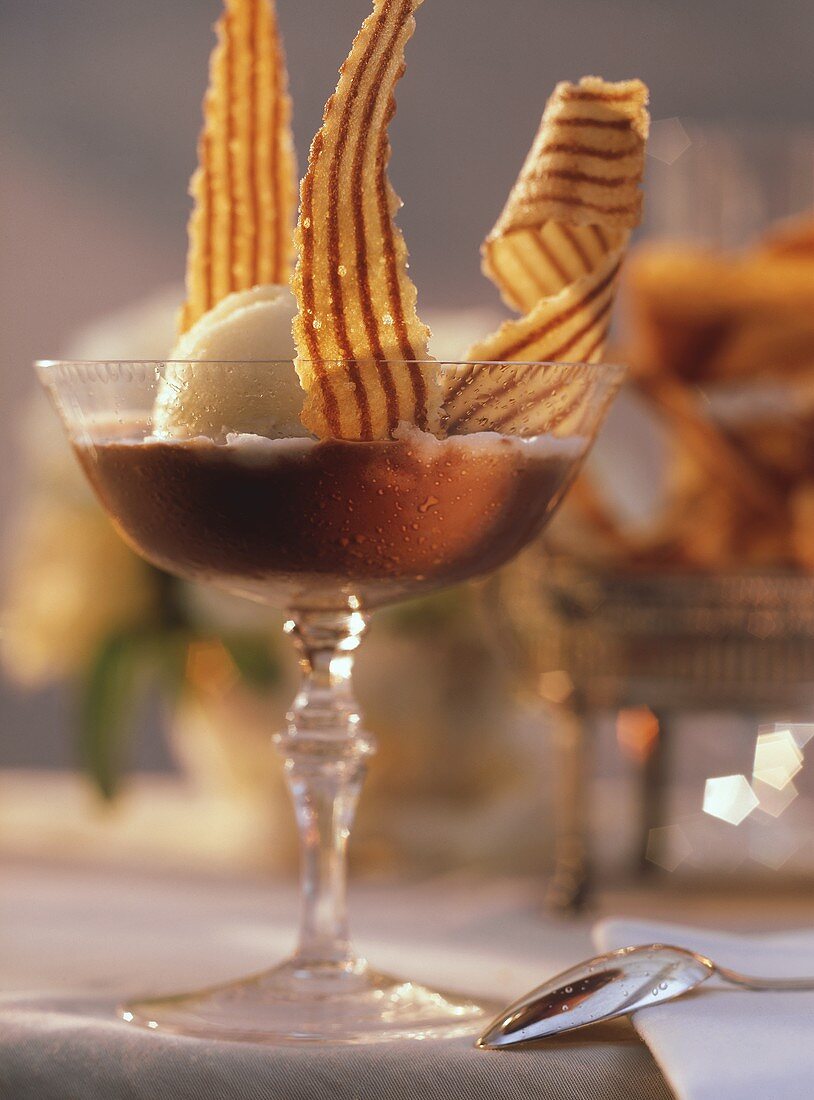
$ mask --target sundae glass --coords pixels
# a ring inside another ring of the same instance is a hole
[[[293,800],[302,849],[300,941],[292,958],[266,973],[202,992],[129,1004],[123,1010],[125,1018],[159,1030],[258,1041],[301,1039],[354,1040],[453,1034],[476,1027],[483,1014],[479,1004],[375,971],[350,947],[345,903],[346,851],[360,787],[376,743],[361,723],[351,686],[352,664],[374,609],[485,573],[507,562],[542,529],[575,476],[624,374],[620,367],[582,364],[437,364],[440,373],[503,386],[509,396],[519,379],[550,395],[534,403],[533,417],[500,426],[502,404],[484,411],[479,431],[440,438],[412,429],[391,440],[363,442],[231,433],[168,441],[155,436],[157,397],[178,364],[154,362],[42,362],[37,365],[78,457],[101,502],[126,540],[148,560],[180,576],[222,588],[287,611],[286,629],[298,647],[304,677],[284,730],[275,738]],[[260,399],[253,379],[294,373],[291,361],[262,364],[205,362],[183,365],[197,384],[244,380],[247,406]],[[570,410],[561,430],[562,393],[574,390]]]
[[[42,362],[37,365],[86,474],[125,539],[148,560],[173,573],[287,610],[286,629],[298,647],[304,679],[283,732],[277,735],[300,833],[302,913],[298,948],[288,961],[256,976],[198,992],[128,1004],[123,1018],[154,1030],[255,1041],[358,1041],[453,1034],[480,1026],[483,1011],[475,1002],[374,970],[350,948],[345,905],[346,851],[360,786],[375,742],[362,726],[350,685],[354,658],[375,609],[484,574],[506,563],[540,531],[569,487],[622,379],[622,369],[601,364],[620,266],[640,209],[648,92],[638,80],[610,84],[595,76],[557,86],[517,183],[483,250],[484,269],[518,314],[452,364],[434,361],[408,273],[406,244],[393,219],[399,204],[386,176],[394,92],[420,0],[377,0],[357,36],[313,142],[300,196],[296,233],[290,231],[296,205],[284,62],[271,0],[224,0],[205,104],[198,170],[193,177],[187,288],[178,343],[166,362]]]

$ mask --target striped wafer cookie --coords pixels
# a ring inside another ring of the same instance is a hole
[[[601,408],[615,396],[623,371],[614,382],[598,370],[588,372],[580,362],[482,362],[477,363],[449,364],[444,371],[445,383],[453,394],[448,403],[448,434],[495,432],[526,437],[547,433],[563,437],[588,434]]]
[[[649,118],[646,108],[647,88],[638,80],[610,84],[596,77],[585,77],[577,84],[559,83],[548,102],[539,131],[502,214],[483,245],[483,270],[497,285],[507,303],[525,315],[502,325],[497,331],[469,349],[466,358],[475,361],[502,360],[598,362],[603,355],[620,269],[631,230],[642,213],[640,188]],[[472,369],[447,380],[445,403],[449,431],[471,431],[479,420],[477,405],[489,399],[483,385],[471,384]],[[518,386],[517,400],[526,398]]]
[[[417,317],[415,288],[407,274],[407,249],[393,218],[400,204],[386,177],[390,151],[387,128],[395,109],[393,89],[404,70],[404,48],[414,29],[414,12],[423,0],[374,0],[374,9],[361,28],[341,71],[337,89],[326,105],[323,125],[312,143],[307,173],[302,184],[300,214],[296,236],[298,259],[293,286],[300,310],[294,324],[299,377],[307,394],[302,422],[318,436],[359,440],[387,438],[402,420],[431,430],[437,422],[440,396],[436,367],[428,363],[428,330]]]
[[[195,205],[190,219],[187,273],[187,301],[180,318],[180,332],[186,332],[199,318],[229,294],[261,284],[287,284],[290,278],[293,253],[292,227],[296,205],[296,166],[290,127],[291,108],[284,55],[272,0],[224,0],[224,11],[216,26],[218,40],[210,60],[210,83],[204,102],[204,124],[199,143],[199,164],[189,187]]]

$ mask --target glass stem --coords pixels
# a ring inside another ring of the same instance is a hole
[[[297,645],[303,680],[287,720],[287,729],[275,739],[284,759],[286,777],[294,805],[301,848],[301,919],[299,943],[292,962],[305,969],[351,969],[355,962],[349,939],[346,903],[347,845],[368,758],[375,749],[371,737],[362,731],[351,684],[354,656],[368,623],[360,612],[305,612],[293,615],[285,626]]]

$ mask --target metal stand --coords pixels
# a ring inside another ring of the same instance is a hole
[[[634,872],[645,874],[659,873],[646,854],[651,830],[666,824],[666,800],[675,723],[680,714],[703,710],[782,716],[797,708],[811,708],[814,691],[814,578],[791,574],[757,574],[710,577],[687,575],[604,575],[576,571],[535,549],[501,576],[497,596],[512,639],[514,663],[523,669],[527,685],[537,687],[542,673],[559,670],[572,679],[573,692],[558,708],[556,865],[547,895],[554,910],[574,913],[589,904],[595,883],[590,838],[590,798],[594,724],[599,713],[624,707],[648,706],[659,722],[659,734],[641,763],[639,821]]]

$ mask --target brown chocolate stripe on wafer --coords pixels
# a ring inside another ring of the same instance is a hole
[[[546,178],[562,180],[567,182],[586,183],[601,187],[617,188],[628,182],[629,176],[603,177],[582,171],[550,168],[546,174]]]
[[[559,192],[540,188],[517,200],[519,208],[536,207],[542,203],[548,203],[554,205],[572,206],[604,218],[612,218],[617,217],[624,219],[637,213],[638,204],[630,203],[604,203],[591,201],[583,197],[570,195],[565,192]]]
[[[596,385],[596,378],[577,367],[563,364],[527,363],[514,365],[508,364],[485,368],[493,372],[495,385],[485,384],[484,375],[476,376],[473,393],[447,427],[450,434],[465,434],[471,431],[497,431],[512,434],[532,435],[556,432],[564,427],[575,414],[582,415],[589,397]],[[483,391],[490,399],[484,402]],[[522,394],[522,401],[517,400],[517,394]]]
[[[530,288],[512,284],[511,253],[526,248],[529,240],[520,238],[520,230],[536,229],[557,256],[557,266],[552,265],[550,256],[540,260],[548,279],[559,276],[550,293],[572,280],[601,260],[603,253],[620,246],[622,230],[638,221],[640,206],[639,182],[643,167],[644,143],[648,122],[644,105],[646,90],[638,81],[611,86],[595,78],[586,78],[575,89],[592,99],[594,109],[609,114],[619,113],[620,131],[609,133],[587,145],[555,141],[560,125],[574,120],[567,115],[569,98],[576,86],[558,85],[546,108],[541,127],[501,217],[483,246],[484,270],[497,283],[508,304],[526,312],[534,305],[529,299]],[[576,268],[563,250],[563,240],[575,245],[581,262]],[[613,167],[606,168],[601,153],[614,153]]]
[[[612,308],[614,304],[614,294],[608,294],[595,313],[588,318],[579,329],[549,353],[551,361],[564,361],[571,358],[581,362],[591,362],[590,356],[582,346],[586,337],[590,334],[593,342],[588,345],[589,349],[594,350],[607,332]]]
[[[317,392],[317,404],[328,425],[328,434],[338,437],[341,433],[341,422],[339,405],[325,367],[320,358],[319,342],[316,328],[312,325],[303,325],[302,330],[302,337]],[[306,226],[311,226],[313,218],[313,175],[308,173],[303,180],[301,190],[300,220]],[[310,266],[302,279],[301,290],[301,308],[310,316],[314,316],[314,302],[315,298],[313,272]],[[317,161],[322,154],[323,136],[320,131],[314,138],[311,151],[311,159]]]
[[[223,284],[217,296],[222,297],[236,289],[234,276],[237,215],[237,197],[235,193],[235,151],[236,140],[233,140],[232,127],[233,108],[236,95],[233,78],[234,68],[233,58],[235,21],[231,10],[227,9],[223,18],[224,24],[223,61],[225,93],[219,103],[223,118],[223,143],[221,151],[224,159],[223,171],[226,201],[223,206],[226,228],[222,241]]]
[[[386,269],[388,295],[400,351],[407,366],[416,410],[415,424],[424,431],[428,428],[429,415],[428,404],[428,387],[424,372],[416,361],[419,353],[426,355],[426,346],[417,349],[410,338],[398,270],[394,264],[388,262]],[[387,166],[390,155],[390,146],[387,134],[382,132],[377,160],[377,199],[380,230],[385,243],[384,249],[386,256],[396,256],[395,230],[391,214],[391,203],[394,199],[387,177]],[[391,430],[397,426],[398,421],[391,420]],[[396,107],[394,103],[391,117]],[[397,416],[397,406],[393,414]]]
[[[514,292],[513,306],[520,309],[533,307],[534,303],[547,294],[555,292],[557,287],[568,281],[567,273],[560,263],[554,250],[541,238],[536,230],[530,230],[522,234],[516,234],[512,249],[504,252],[498,248],[493,249],[489,258],[490,267],[494,280],[511,286]],[[540,252],[546,262],[540,262]]]
[[[585,315],[578,326],[558,343],[550,343],[540,352],[535,351],[534,358],[547,361],[540,364],[541,370],[550,369],[550,363],[567,362],[593,362],[606,337],[614,296],[612,286],[607,281],[602,289],[583,299],[576,309],[572,307],[562,311],[561,325],[576,316]],[[448,433],[459,432],[483,414],[485,404],[483,387],[467,388],[467,379],[461,379],[447,394],[445,402],[448,417],[447,428]],[[534,377],[530,367],[516,372],[508,382],[501,377],[502,364],[481,367],[485,377],[493,379],[495,393],[501,404],[516,397],[517,406],[527,409],[533,397],[529,392],[529,380]],[[494,421],[494,431],[502,428],[512,417],[511,407],[505,415],[490,415],[490,422]],[[511,356],[490,355],[489,358],[510,360]],[[593,310],[586,309],[594,300],[597,304]],[[505,370],[511,371],[507,363]]]
[[[303,421],[318,434],[355,439],[386,438],[403,419],[424,428],[437,413],[438,397],[430,401],[430,385],[436,370],[427,361],[427,331],[415,313],[415,291],[406,274],[406,247],[392,217],[398,203],[386,177],[390,148],[386,130],[394,112],[393,88],[403,72],[403,50],[414,28],[413,13],[422,0],[374,0],[374,11],[364,24],[341,71],[338,87],[326,106],[323,125],[313,145],[303,189],[297,240],[299,255],[294,284],[300,309],[294,327],[300,377],[306,391],[319,390],[307,400]],[[328,388],[334,393],[336,409],[323,408]]]
[[[609,333],[611,318],[609,309],[604,326],[600,327],[594,340],[583,353],[583,361],[590,363],[594,363],[600,360]]]
[[[347,147],[354,108],[370,69],[372,60],[381,45],[381,53],[375,74],[369,81],[365,99],[362,106],[359,127],[361,134],[367,135],[386,66],[406,21],[412,14],[411,0],[402,0],[388,37],[382,46],[384,23],[378,25],[371,36],[368,45],[354,74],[338,125],[338,140],[332,156],[329,174],[328,197],[331,208],[338,208],[340,172]],[[352,172],[355,179],[352,190],[351,210],[354,228],[356,266],[359,278],[359,301],[370,357],[378,363],[386,358],[373,314],[368,277],[368,262],[364,223],[362,185],[367,142],[359,141],[354,151]],[[339,218],[328,218],[328,276],[332,299],[332,320],[338,343],[338,358],[354,360],[354,349],[348,333],[345,309],[341,255],[339,239]],[[361,374],[357,363],[353,361],[346,365],[356,393],[359,418],[359,435],[362,440],[373,438],[369,396],[366,388],[361,385]],[[389,426],[395,401],[395,390],[389,369],[379,370],[379,379],[384,394]],[[385,16],[396,9],[396,0],[385,0]],[[385,123],[392,117],[393,110],[388,108]]]
[[[573,287],[577,287],[584,282],[591,283],[575,301],[570,286],[561,293],[562,301],[551,311],[551,315],[538,325],[533,325],[533,317],[526,318],[532,323],[525,331],[522,322],[509,322],[503,327],[503,339],[493,338],[499,347],[496,359],[507,360],[527,357],[531,349],[589,307],[606,291],[614,286],[621,266],[621,257],[612,254],[613,263],[598,280],[587,276]],[[550,353],[541,354],[539,358],[556,358],[557,347]],[[491,343],[488,339],[476,347],[482,349]],[[469,358],[477,359],[482,357],[474,352]],[[553,300],[546,300],[542,305],[549,305]]]
[[[594,90],[584,87],[568,86],[560,92],[561,98],[570,101],[597,101],[607,103],[618,103],[636,100],[639,96],[638,90],[631,88],[613,91],[607,90]]]
[[[259,204],[258,194],[259,184],[257,169],[259,158],[257,148],[260,138],[260,129],[257,118],[259,107],[258,101],[259,82],[260,78],[259,65],[255,64],[248,71],[245,78],[250,86],[248,96],[251,105],[258,104],[253,110],[250,105],[246,119],[246,138],[247,148],[255,151],[252,156],[246,176],[246,198],[249,220],[253,230],[249,235],[247,261],[249,270],[255,281],[259,283],[258,272]],[[248,51],[251,57],[256,54],[259,41],[258,8],[255,4],[249,13],[248,38]]]
[[[578,127],[586,127],[627,131],[629,127],[626,121],[622,119],[599,119],[580,117],[572,117],[570,118],[564,118],[559,121],[559,125],[563,126]]]
[[[577,410],[585,407],[588,385],[585,380],[579,380],[572,384],[570,393],[558,408],[549,407],[556,394],[555,388],[548,386],[527,395],[520,417],[516,408],[511,409],[494,421],[492,430],[510,433],[512,428],[522,424],[524,430],[536,435],[548,433],[555,434]]]
[[[538,364],[536,373],[523,380],[523,404],[513,402],[502,416],[496,416],[490,425],[492,430],[515,434],[569,434],[580,430],[580,422],[590,407],[592,414],[596,412],[592,405],[597,386],[605,387],[604,380],[576,366],[553,367],[549,364]],[[607,391],[609,401],[613,391]]]
[[[204,298],[199,304],[198,312],[206,312],[214,303],[214,278],[212,253],[214,237],[214,206],[215,202],[211,168],[211,137],[205,131],[201,138],[202,150],[200,161],[201,170],[204,174],[202,190],[203,194],[202,198],[203,204],[201,221],[203,225],[203,239],[197,246],[201,251],[200,258],[193,260],[192,230],[190,228],[190,264],[200,265],[203,272],[202,278]],[[194,321],[194,316],[185,316],[185,328],[189,328]],[[188,274],[188,285],[191,280]],[[196,269],[196,277],[200,277]]]
[[[353,174],[352,207],[361,305],[366,334],[372,357],[380,362],[385,354],[374,314],[369,274],[367,242],[364,221],[363,177],[367,146],[359,141],[353,160]],[[386,166],[390,146],[384,129],[379,140],[376,162],[376,190],[380,228],[387,243],[384,250],[388,262],[386,266],[389,287],[398,282],[395,260],[395,243],[386,187]],[[402,0],[389,40],[385,45],[377,68],[370,82],[359,128],[366,133],[371,121],[377,98],[390,56],[407,19],[412,16],[412,0]],[[337,155],[342,156],[354,103],[354,94],[359,87],[352,87],[339,128],[340,138]],[[403,315],[397,335],[400,346],[407,345],[406,358],[414,358],[415,352],[410,344]],[[331,266],[332,288],[341,303],[341,282],[332,261]],[[388,126],[395,112],[395,102],[391,99],[387,106],[383,126]],[[382,31],[380,27],[371,40],[371,46],[377,44]],[[370,59],[366,54],[357,76],[364,70]],[[405,70],[402,63],[394,79],[399,80]],[[387,0],[386,7],[396,8],[395,0]],[[345,321],[340,310],[337,315],[337,323]],[[338,243],[335,256],[331,254],[331,260],[338,259]],[[332,188],[332,197],[336,199],[336,189]],[[394,394],[391,381],[389,390]]]
[[[329,434],[333,436],[340,436],[341,424],[339,405],[325,367],[321,361],[317,329],[312,325],[302,325],[302,337],[317,391],[317,404],[326,420]],[[313,174],[308,173],[303,180],[301,190],[300,221],[304,225],[309,228],[313,220]],[[313,271],[310,265],[302,277],[300,309],[310,316],[314,315],[315,296]],[[320,131],[314,138],[311,150],[311,161],[318,161],[322,154],[323,136]]]
[[[589,272],[592,268],[592,261],[581,242],[577,233],[572,227],[566,224],[561,224],[560,229],[563,237],[567,240],[580,262],[585,273]]]
[[[545,299],[530,316],[532,326],[520,340],[513,340],[517,328],[522,326],[522,322],[508,323],[506,329],[471,349],[467,358],[484,361],[506,361],[507,371],[511,360],[557,362],[596,362],[602,357],[615,295],[615,282],[620,262],[617,255],[614,267],[597,282],[595,274],[582,279],[583,293],[577,293],[578,284],[566,288],[554,299]],[[489,385],[473,384],[471,377],[459,377],[450,386],[443,405],[447,414],[447,432],[453,433],[471,430],[486,419],[496,419],[501,427],[509,417],[497,417],[497,410],[490,410]],[[474,366],[475,379],[480,371],[495,390],[495,400],[503,404],[513,398],[517,409],[529,410],[529,372],[519,372],[510,386],[501,379],[501,367]],[[534,325],[535,313],[546,319],[543,324]],[[584,283],[593,283],[588,290],[584,290]]]
[[[619,273],[631,229],[639,221],[641,206],[640,186],[649,118],[646,110],[647,90],[638,80],[612,84],[590,76],[577,85],[559,84],[549,100],[538,132],[501,216],[483,246],[483,270],[497,285],[506,303],[524,314],[469,349],[466,357],[475,360],[572,360],[592,362],[602,359]],[[486,388],[472,384],[471,373],[455,377],[447,387],[445,402],[449,431],[465,430],[490,418],[476,415],[472,401],[490,402]],[[504,402],[514,397],[519,407],[528,407],[530,374],[521,372],[510,387],[495,381]],[[504,427],[512,417],[505,411],[497,422]],[[493,369],[485,369],[485,377],[499,377]],[[584,131],[586,138],[576,137],[574,131]]]
[[[300,285],[301,310],[311,317],[315,315],[315,287],[313,266],[311,236],[310,232],[314,217],[314,172],[308,172],[301,183],[300,221],[305,233],[300,253],[299,267],[296,273],[299,277]],[[308,358],[314,363],[319,362],[320,354],[318,328],[313,324],[302,325],[302,337]],[[323,155],[324,139],[322,132],[318,132],[313,141],[310,154],[310,161],[314,164],[318,163]]]
[[[190,183],[194,206],[189,225],[189,253],[187,267],[187,301],[180,320],[183,332],[228,294],[264,283],[284,284],[289,280],[293,241],[291,231],[296,200],[295,171],[284,55],[271,0],[225,0],[225,9],[216,26],[218,40],[210,61],[210,80],[204,103],[204,125],[199,144],[199,166]]]
[[[372,438],[369,397],[365,388],[360,385],[361,376],[346,326],[340,255],[338,219],[330,219],[328,225],[328,274],[333,302],[337,307],[332,319],[337,341],[336,358],[347,360],[345,368],[356,393],[359,421],[358,435],[363,439]],[[337,207],[339,200],[339,175],[349,135],[349,118],[361,90],[363,80],[380,43],[381,27],[372,34],[353,78],[338,127],[339,137],[331,162],[328,187],[331,207]],[[355,231],[356,259],[362,285],[367,284],[367,262],[360,186],[354,186],[352,212]],[[375,327],[368,293],[360,295],[363,321],[370,344],[370,357],[381,363],[385,355]],[[388,412],[388,424],[395,416],[395,390],[386,367],[379,375]],[[364,168],[365,144],[360,141],[354,154],[354,174],[360,181]],[[314,280],[313,239],[311,234],[309,251],[304,253],[310,262],[303,275],[310,283],[310,297],[312,301]],[[404,21],[412,13],[408,0],[403,0],[400,20],[396,23],[389,46],[391,50]],[[318,329],[313,345],[313,360],[318,361],[322,354],[322,335]],[[374,108],[369,94],[362,113],[366,126]],[[339,434],[339,425],[331,423],[333,434]],[[377,85],[370,82],[374,100]],[[375,331],[371,340],[371,328]]]
[[[541,226],[515,230],[507,237],[502,236],[489,240],[484,247],[484,269],[501,289],[508,305],[522,312],[531,311],[542,298],[551,296],[593,269],[608,252],[620,245],[624,231],[603,232],[599,227],[548,222]]]
[[[281,40],[275,25],[268,24],[266,30],[273,60],[270,77],[272,112],[270,152],[270,175],[274,184],[270,213],[273,229],[273,244],[269,251],[274,263],[274,268],[267,277],[273,282],[288,283],[292,275],[294,254],[292,229],[296,208],[298,187],[296,181],[295,160],[290,129],[291,102],[287,92],[287,75]]]
[[[363,190],[365,147],[360,141],[354,154],[352,171],[354,184],[352,209],[356,248],[356,263],[359,276],[360,302],[365,332],[372,358],[376,360],[380,384],[384,394],[386,415],[386,434],[390,435],[396,429],[399,419],[398,395],[391,365],[385,361],[386,354],[378,328],[371,286],[364,216],[364,194]],[[398,342],[405,359],[412,360],[416,356],[409,337],[399,292],[394,297],[393,284],[398,288],[398,273],[395,267],[396,244],[389,206],[386,171],[389,154],[387,128],[395,113],[395,102],[391,96],[388,102],[376,151],[375,170],[375,184],[378,221],[386,258],[387,282],[391,312]],[[369,89],[363,111],[365,120],[372,118],[378,90],[385,76],[388,60],[406,20],[412,16],[412,5],[406,0],[393,30],[391,39],[380,61]],[[404,74],[403,62],[395,75],[396,82]],[[352,109],[350,100],[344,113],[347,120]],[[359,391],[360,402],[366,395],[363,386]],[[367,429],[372,437],[372,426]]]
[[[544,259],[549,268],[553,270],[560,286],[566,285],[572,279],[567,269],[563,264],[562,259],[558,258],[556,251],[547,241],[541,229],[530,231],[530,235],[539,251],[543,253]],[[490,258],[494,264],[494,252]]]
[[[558,389],[556,383],[547,383],[535,389],[537,364],[529,364],[526,370],[515,374],[511,382],[501,391],[499,400],[482,401],[477,394],[472,394],[473,399],[450,418],[447,427],[448,434],[464,434],[468,427],[482,430],[499,431],[504,430],[519,418],[527,418],[530,409],[538,422],[543,408],[548,413],[547,404]],[[524,398],[522,405],[517,402],[516,397],[521,392]],[[547,367],[541,364],[540,368],[545,371]]]
[[[611,161],[621,160],[627,157],[636,157],[638,150],[639,144],[638,139],[634,142],[625,144],[618,148],[605,148],[572,141],[550,141],[539,149],[539,156],[552,156],[556,154],[564,154],[571,157],[588,158]]]
[[[633,228],[640,214],[640,183],[644,162],[644,148],[649,122],[645,107],[647,92],[638,80],[611,86],[595,78],[584,78],[579,86],[559,84],[546,107],[538,134],[507,204],[490,237],[506,236],[514,229],[550,221]],[[576,141],[568,131],[575,127],[595,127],[599,131],[590,142]],[[588,98],[572,99],[574,91],[590,93]]]

